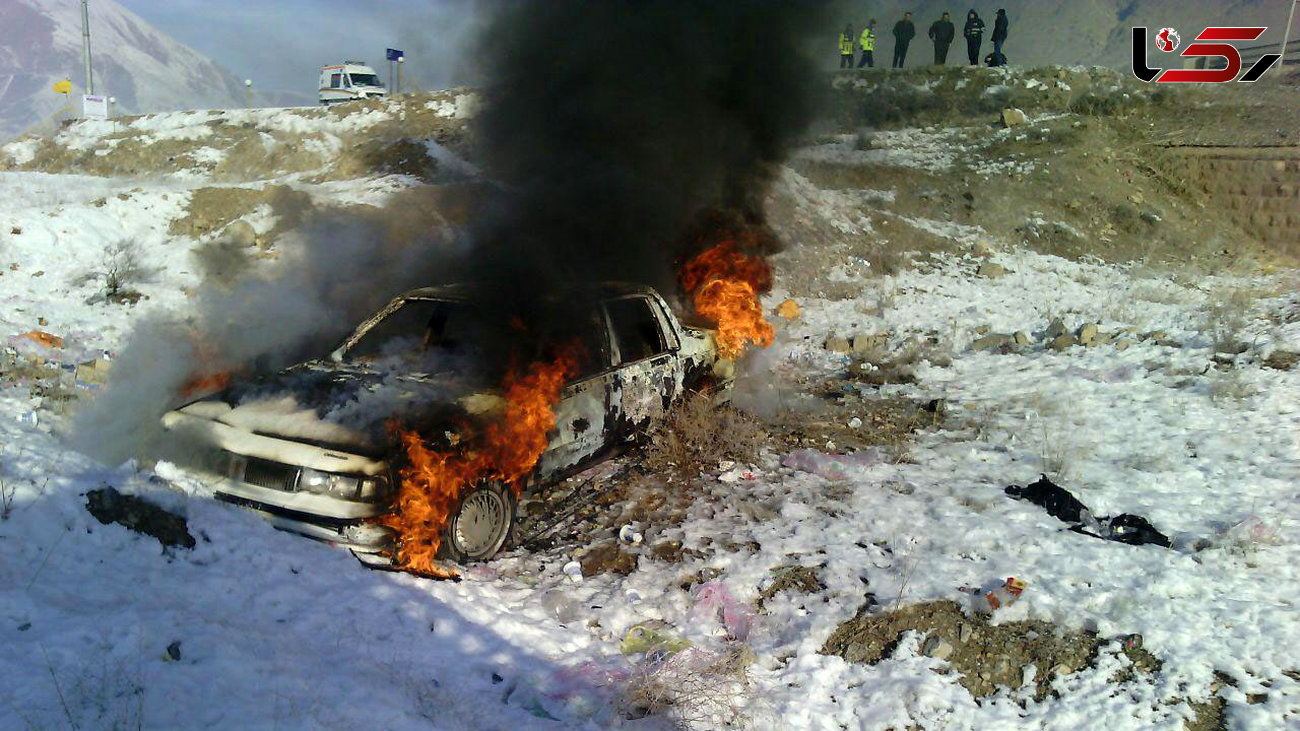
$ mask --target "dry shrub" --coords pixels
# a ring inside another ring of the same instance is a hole
[[[694,474],[717,465],[720,460],[729,459],[739,462],[752,462],[767,442],[768,436],[758,421],[730,406],[716,406],[708,394],[692,393],[678,403],[665,421],[650,433],[644,466],[655,472],[676,471],[685,474]]]
[[[1212,339],[1214,351],[1220,353],[1238,353],[1242,350],[1244,331],[1252,320],[1251,311],[1260,292],[1246,288],[1225,287],[1212,293],[1206,306],[1202,329]]]
[[[676,727],[684,729],[705,728],[742,728],[749,725],[744,703],[750,684],[749,669],[755,658],[748,646],[742,643],[730,643],[721,650],[713,651],[691,648],[657,659],[648,659],[637,667],[618,693],[618,704],[622,715],[631,718],[654,716],[670,720]]]

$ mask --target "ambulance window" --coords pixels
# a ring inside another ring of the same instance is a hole
[[[336,73],[331,75],[330,84],[330,88],[336,89],[341,88],[341,84],[342,74]]]

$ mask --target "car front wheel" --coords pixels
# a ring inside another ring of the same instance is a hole
[[[460,563],[486,561],[499,552],[508,540],[514,521],[518,501],[510,489],[498,482],[488,482],[476,486],[466,491],[458,507],[449,520],[441,544],[441,557]]]

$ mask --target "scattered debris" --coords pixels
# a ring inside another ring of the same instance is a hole
[[[1008,577],[1005,581],[991,589],[963,587],[959,590],[972,596],[972,609],[978,613],[991,613],[1001,608],[1015,603],[1019,598],[1025,587],[1025,583],[1013,577]]]
[[[1050,515],[1070,525],[1070,530],[1086,535],[1133,545],[1153,544],[1168,548],[1172,545],[1168,537],[1157,530],[1143,517],[1130,514],[1122,514],[1111,517],[1097,517],[1070,492],[1052,482],[1043,474],[1039,480],[1024,487],[1012,485],[1005,489],[1006,494],[1015,499],[1026,500],[1046,509]]]
[[[671,653],[680,651],[692,646],[691,642],[669,631],[663,623],[645,623],[632,626],[624,635],[619,647],[621,654]]]
[[[694,588],[692,594],[696,603],[692,616],[716,621],[720,620],[728,639],[743,642],[747,640],[754,621],[754,613],[749,607],[734,598],[725,584],[720,581],[711,581]]]
[[[790,452],[782,461],[782,466],[817,475],[829,480],[838,481],[848,479],[851,470],[863,469],[881,461],[881,454],[876,449],[868,449],[849,455],[831,455],[817,450],[805,448]]]
[[[64,340],[60,337],[44,331],[38,330],[32,330],[20,336],[48,348],[55,349],[62,349],[64,346]]]
[[[195,539],[189,534],[185,519],[137,496],[124,494],[111,486],[89,491],[87,495],[87,510],[102,524],[116,523],[130,530],[156,538],[164,548],[180,545],[186,548],[193,548],[196,544]]]

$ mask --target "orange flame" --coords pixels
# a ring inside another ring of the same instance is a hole
[[[772,274],[769,264],[759,255],[747,255],[739,251],[735,241],[728,240],[704,251],[684,265],[679,275],[683,287],[692,298],[695,311],[716,327],[719,356],[732,360],[739,356],[750,343],[767,348],[774,342],[775,330],[763,315],[759,295],[769,290],[772,284]]]
[[[438,578],[453,578],[457,573],[435,562],[442,537],[442,531],[466,488],[485,481],[498,480],[509,485],[518,497],[522,480],[531,472],[549,445],[549,434],[556,424],[554,408],[565,383],[578,371],[579,347],[564,348],[553,360],[533,362],[523,374],[513,369],[505,377],[503,391],[505,406],[498,418],[477,434],[471,434],[453,450],[430,449],[416,430],[396,427],[410,463],[402,469],[393,511],[378,520],[398,533],[399,548],[395,557],[398,568]]]
[[[230,383],[232,379],[230,372],[218,372],[214,373],[192,376],[181,388],[181,396],[187,398],[197,394],[208,394],[226,388]]]

